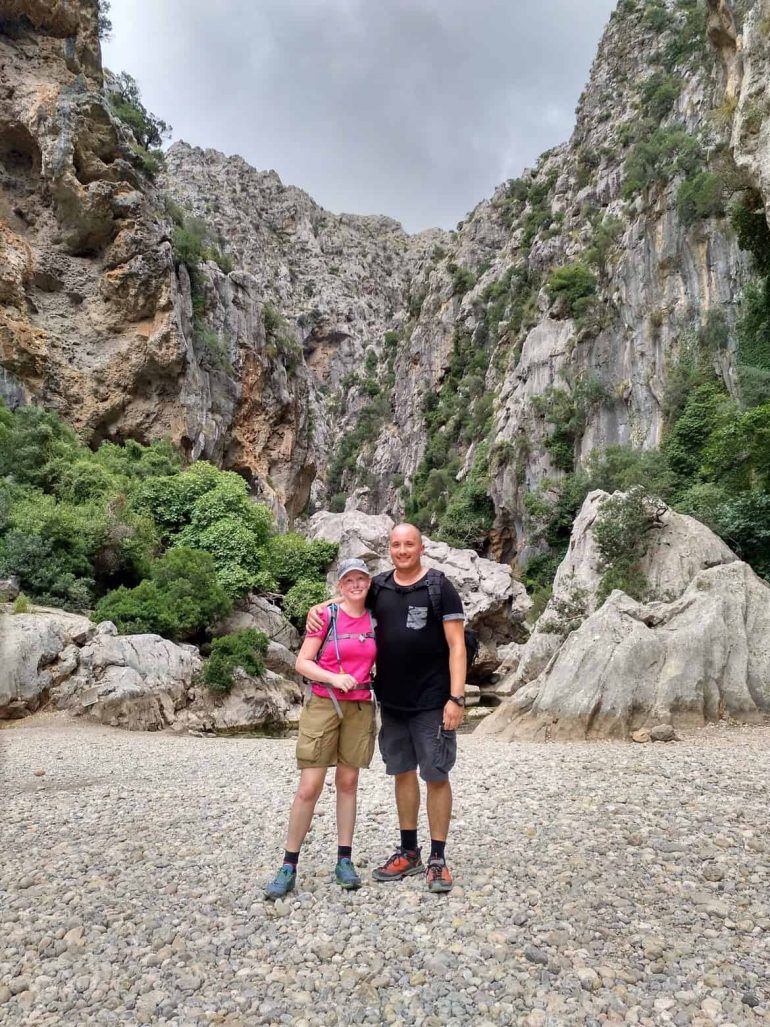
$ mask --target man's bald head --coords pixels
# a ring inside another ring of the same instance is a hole
[[[406,522],[401,522],[392,528],[390,535],[391,539],[398,534],[399,537],[409,537],[410,535],[416,539],[418,544],[422,545],[422,535],[420,530],[413,524]]]

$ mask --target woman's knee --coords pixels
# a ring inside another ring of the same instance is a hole
[[[355,795],[357,791],[359,772],[357,768],[338,766],[335,778],[335,785],[338,793],[350,795]]]
[[[325,774],[325,769],[322,774],[311,774],[303,772],[296,793],[296,798],[303,803],[315,803],[320,796],[323,786]]]

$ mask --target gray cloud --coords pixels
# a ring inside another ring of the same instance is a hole
[[[504,179],[517,174],[544,150],[568,137],[574,122],[574,107],[585,83],[601,31],[616,0],[315,0],[112,0],[113,39],[104,46],[105,63],[115,71],[128,70],[139,82],[146,105],[174,126],[174,138],[240,155],[259,169],[275,168],[285,182],[300,186],[331,211],[390,214],[412,231],[434,225],[451,227]]]

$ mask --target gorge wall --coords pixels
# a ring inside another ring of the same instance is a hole
[[[436,230],[409,236],[389,218],[330,214],[303,192],[237,158],[176,142],[155,179],[134,136],[115,114],[100,64],[96,3],[62,0],[54,5],[0,0],[0,389],[9,402],[35,401],[57,410],[91,440],[170,437],[189,454],[238,470],[288,518],[326,505],[409,516],[507,560],[532,554],[534,514],[525,497],[544,493],[595,449],[621,443],[653,450],[662,440],[667,380],[684,351],[700,346],[733,394],[738,390],[735,328],[740,297],[755,272],[727,217],[732,198],[749,189],[769,195],[767,95],[770,11],[767,0],[733,6],[721,0],[621,0],[604,32],[570,139],[476,207],[453,233]],[[180,253],[179,240],[192,223],[205,226],[212,244],[194,263]]]

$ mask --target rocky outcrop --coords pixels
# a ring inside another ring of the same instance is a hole
[[[521,641],[528,635],[524,623],[531,604],[525,589],[513,576],[509,566],[481,558],[474,551],[457,549],[425,537],[424,565],[443,571],[456,587],[462,599],[468,623],[477,631],[481,647],[479,658],[473,669],[471,681],[488,678],[501,662],[497,654],[497,646],[513,641]],[[374,516],[355,511],[337,514],[324,511],[313,515],[307,526],[308,537],[336,542],[339,546],[339,559],[361,557],[375,574],[392,568],[388,555],[389,534],[395,523],[386,515]],[[332,587],[335,583],[332,570],[328,581]]]
[[[236,670],[233,690],[225,695],[215,695],[195,679],[203,661],[195,645],[179,645],[153,634],[119,636],[110,621],[96,625],[85,617],[35,606],[29,613],[13,614],[8,606],[0,610],[0,720],[24,717],[47,703],[72,714],[130,730],[159,730],[171,728],[177,731],[232,732],[265,729],[280,731],[298,719],[302,693],[293,668],[294,656],[281,642],[271,642],[266,656],[267,670],[257,679]],[[263,624],[271,623],[279,636],[293,644],[294,640],[277,608],[261,610]]]
[[[174,731],[185,731],[222,734],[260,731],[281,734],[298,721],[301,710],[302,692],[298,682],[268,670],[257,679],[236,670],[232,690],[225,696],[214,695],[204,687],[196,687],[189,693],[190,703],[176,718],[173,727]]]
[[[95,625],[85,617],[54,609],[36,608],[31,612],[14,614],[9,607],[0,607],[0,719],[20,717],[35,711],[48,698],[49,690],[75,668],[74,654],[96,631]]]
[[[770,620],[770,589],[705,526],[662,505],[641,565],[654,598],[641,604],[617,590],[597,609],[598,555],[592,529],[607,493],[595,492],[588,496],[574,526],[569,551],[556,575],[553,596],[499,691],[513,693],[479,729],[509,739],[629,737],[634,731],[663,723],[688,729],[726,716],[747,721],[770,713],[770,652],[765,629]]]
[[[132,730],[159,730],[172,724],[187,701],[187,692],[201,664],[197,649],[193,646],[179,646],[159,636],[150,634],[118,636],[115,626],[106,621],[98,629],[95,636],[76,653],[76,666],[54,691],[52,696],[58,708],[67,710],[75,715],[85,715],[102,723]]]

